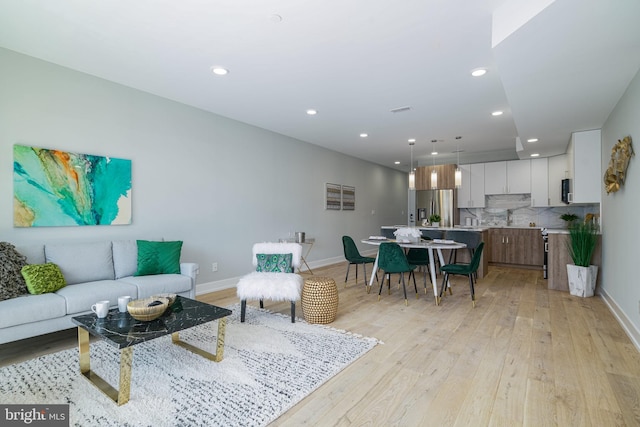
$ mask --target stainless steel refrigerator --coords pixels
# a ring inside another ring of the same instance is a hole
[[[440,227],[452,227],[457,223],[458,213],[456,201],[456,195],[454,189],[446,189],[444,190],[420,190],[416,191],[416,225],[421,226],[424,219],[429,220],[430,215],[435,213],[441,216]]]

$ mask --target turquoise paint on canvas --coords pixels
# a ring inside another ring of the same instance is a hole
[[[14,145],[14,226],[21,227],[131,224],[131,160],[83,154],[70,153],[61,151],[18,145]]]

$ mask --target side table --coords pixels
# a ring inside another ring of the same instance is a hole
[[[278,242],[285,243],[298,243],[303,245],[303,253],[301,257],[301,261],[306,267],[307,271],[311,274],[313,273],[307,262],[306,258],[308,257],[311,250],[315,242],[315,238],[306,238],[304,242],[301,243],[296,241],[294,238],[281,238]],[[299,267],[298,272],[302,274],[302,271]],[[306,246],[306,252],[304,247],[304,246]]]
[[[337,286],[335,282],[332,278],[326,277],[313,276],[305,279],[301,299],[304,318],[309,323],[325,324],[333,322],[336,318],[339,298]]]

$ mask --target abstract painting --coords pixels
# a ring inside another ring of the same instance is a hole
[[[131,160],[83,154],[19,145],[14,145],[14,227],[109,225],[131,224]]]
[[[342,210],[355,210],[355,187],[343,185],[342,188]]]
[[[341,185],[337,184],[326,183],[325,192],[325,210],[341,210]]]

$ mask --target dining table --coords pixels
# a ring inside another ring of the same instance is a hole
[[[379,246],[383,243],[388,242],[397,243],[400,247],[408,249],[415,248],[420,248],[427,249],[429,260],[429,271],[436,305],[440,305],[440,299],[438,291],[434,250],[437,254],[440,265],[445,265],[445,261],[441,250],[450,250],[466,248],[466,244],[460,242],[456,242],[452,240],[437,239],[431,240],[422,240],[414,242],[390,239],[376,236],[371,236],[370,238],[361,240],[361,242],[370,245]],[[370,290],[372,286],[378,270],[378,252],[376,256],[371,277],[368,285]],[[447,286],[450,290],[450,283],[447,282]]]

